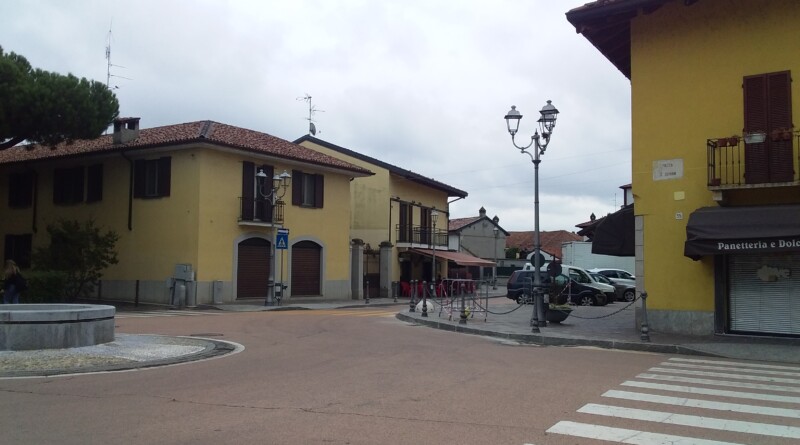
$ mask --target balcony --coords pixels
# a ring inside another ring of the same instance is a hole
[[[430,247],[431,245],[440,246],[448,246],[448,234],[447,230],[433,229],[431,227],[397,224],[396,229],[396,244],[402,247]]]
[[[769,133],[751,134],[745,137],[735,136],[707,140],[708,179],[708,189],[714,191],[775,187],[795,186],[800,185],[800,177],[795,167],[800,151],[800,132],[789,129],[779,129]]]
[[[284,220],[284,202],[279,200],[273,205],[270,199],[254,198],[246,198],[240,197],[240,211],[238,220],[240,225],[247,225],[270,226],[283,224]]]

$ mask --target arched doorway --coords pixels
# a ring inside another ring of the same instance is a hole
[[[292,296],[319,296],[322,294],[321,289],[321,275],[322,247],[318,244],[312,241],[302,241],[292,245],[291,278],[291,288]]]
[[[271,246],[268,240],[261,238],[250,238],[243,241],[238,244],[237,271],[237,299],[250,298],[267,298],[270,270],[270,252]]]

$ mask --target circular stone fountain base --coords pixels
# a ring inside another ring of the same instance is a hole
[[[23,350],[71,348],[96,345],[114,341],[114,323],[115,307],[106,305],[76,304],[20,304],[16,305],[0,305],[0,350],[22,351]]]

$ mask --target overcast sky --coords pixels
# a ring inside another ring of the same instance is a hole
[[[549,98],[560,112],[552,140],[540,164],[540,229],[576,231],[575,225],[588,220],[591,213],[601,216],[618,209],[624,197],[619,186],[630,183],[630,83],[565,19],[565,13],[589,0],[466,0],[440,1],[294,0],[212,1],[130,0],[65,1],[3,0],[0,6],[0,43],[5,51],[24,55],[34,67],[106,82],[108,68],[105,52],[111,28],[111,85],[120,101],[120,115],[140,117],[143,128],[207,119],[264,132],[292,141],[308,132],[308,103],[300,99],[308,93],[316,110],[317,137],[465,190],[470,196],[451,204],[451,218],[476,216],[481,205],[508,231],[534,230],[534,169],[529,157],[513,147],[503,117],[513,103],[523,115],[517,142],[529,143],[541,109]]]

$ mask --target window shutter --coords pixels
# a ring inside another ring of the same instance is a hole
[[[144,160],[135,160],[134,163],[134,198],[143,198],[145,194],[145,175],[146,167],[145,169],[146,161]]]
[[[163,157],[158,160],[158,196],[166,197],[170,196],[171,182],[171,157]]]
[[[769,130],[768,134],[770,182],[792,182],[794,175],[792,149],[792,136],[784,137],[784,131],[792,130],[791,95],[791,81],[789,71],[767,74],[767,84],[769,111]]]
[[[245,161],[243,162],[242,183],[242,191],[241,216],[242,220],[251,221],[254,219],[254,198],[255,194],[254,190],[255,184],[255,168],[253,163]]]
[[[103,164],[96,164],[88,167],[87,172],[87,191],[86,202],[96,202],[102,200],[103,184]]]
[[[323,208],[324,200],[324,175],[315,175],[315,208]]]
[[[298,206],[302,206],[303,186],[303,173],[297,170],[292,170],[292,205]]]
[[[72,188],[71,201],[73,203],[83,202],[84,200],[85,170],[83,166],[74,168],[71,172],[71,184]]]
[[[768,132],[767,114],[766,77],[762,75],[744,77],[743,87],[744,91],[745,123],[745,133],[758,132]],[[764,183],[769,181],[769,168],[767,142],[745,145],[745,179],[748,184]]]
[[[13,244],[12,246],[13,239],[13,235],[7,234],[6,233],[4,240],[4,261],[11,259],[13,259]]]
[[[257,205],[256,212],[256,218],[265,221],[272,222],[272,197],[264,199],[261,195],[257,195],[256,198]],[[263,171],[266,176],[264,183],[263,192],[270,193],[272,189],[273,184],[274,168],[269,165],[261,165],[259,168]]]

